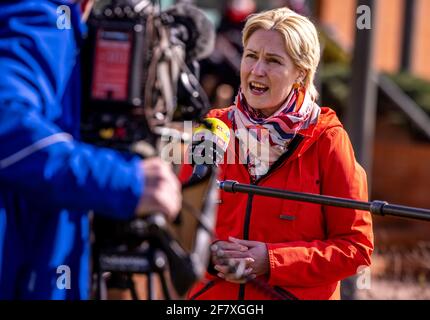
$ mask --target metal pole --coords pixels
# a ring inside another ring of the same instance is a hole
[[[372,165],[374,130],[375,132],[376,104],[376,87],[374,79],[373,60],[376,8],[377,0],[357,0],[357,9],[356,34],[352,67],[351,88],[349,100],[349,104],[346,115],[346,126],[350,136],[356,155],[358,161],[364,168],[370,178]]]
[[[315,194],[289,191],[246,184],[241,184],[235,181],[221,181],[218,188],[227,192],[252,194],[270,197],[313,203],[330,206],[354,209],[359,210],[369,211],[373,214],[380,215],[389,215],[420,220],[430,221],[430,210],[426,209],[396,205],[391,205],[384,201],[377,200],[370,202],[356,200]]]
[[[404,0],[404,8],[403,35],[402,46],[401,67],[401,71],[409,71],[411,67],[411,58],[413,50],[413,36],[415,28],[415,18],[414,20],[416,0]]]

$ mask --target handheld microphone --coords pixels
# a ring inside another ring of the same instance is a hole
[[[226,124],[217,118],[206,118],[201,126],[194,130],[190,153],[191,161],[194,165],[192,176],[187,183],[183,185],[183,205],[180,213],[173,224],[168,224],[165,217],[161,214],[154,214],[146,217],[142,223],[145,227],[141,230],[142,235],[151,236],[156,239],[168,258],[173,286],[178,294],[182,296],[196,280],[202,278],[206,270],[210,257],[209,249],[215,225],[216,202],[218,191],[216,178],[217,174],[216,168],[222,161],[230,140],[230,130]]]
[[[204,123],[195,130],[193,135],[190,156],[191,163],[194,165],[192,175],[189,181],[191,181],[203,178],[210,173],[213,166],[217,166],[222,162],[230,140],[230,130],[224,122],[216,118],[204,118]]]

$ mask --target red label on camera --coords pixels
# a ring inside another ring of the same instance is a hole
[[[114,31],[98,30],[97,35],[95,51],[94,68],[92,87],[92,97],[95,99],[113,100],[122,101],[127,100],[128,92],[129,69],[131,48],[131,33]]]

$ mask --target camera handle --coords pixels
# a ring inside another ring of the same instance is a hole
[[[146,291],[147,295],[146,299],[151,300],[155,298],[154,284],[153,286],[154,275],[157,275],[160,281],[163,297],[167,300],[171,300],[171,295],[166,280],[165,273],[168,269],[168,257],[164,254],[164,250],[155,234],[150,232],[153,228],[153,215],[145,218],[137,218],[131,221],[121,222],[117,221],[113,223],[110,220],[108,224],[99,217],[94,222],[95,231],[109,227],[103,235],[99,232],[98,233],[101,238],[95,241],[93,248],[94,274],[95,274],[94,285],[95,299],[100,300],[104,300],[108,299],[108,289],[128,289],[133,300],[139,300],[139,298],[133,278],[133,274],[143,274],[147,276]],[[118,241],[118,230],[121,230],[120,234],[129,236],[129,240],[124,242]],[[110,239],[109,243],[105,239]],[[111,274],[107,277],[107,273]]]
[[[147,300],[151,300],[155,298],[154,286],[153,282],[155,273],[159,278],[163,295],[166,300],[170,300],[171,296],[168,287],[166,278],[164,273],[167,269],[167,259],[161,250],[157,248],[147,241],[145,245],[133,251],[122,251],[119,249],[104,249],[94,248],[94,254],[96,258],[94,261],[94,269],[96,277],[95,282],[95,300],[108,300],[108,282],[111,281],[111,288],[128,289],[133,300],[139,300],[139,298],[133,278],[133,274],[143,274],[147,276]],[[111,273],[111,279],[106,278],[106,273]]]

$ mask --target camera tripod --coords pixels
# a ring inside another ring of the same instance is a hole
[[[167,265],[167,258],[161,250],[152,245],[146,240],[142,245],[133,250],[121,250],[121,248],[111,249],[106,249],[94,248],[94,255],[95,293],[95,300],[104,300],[108,299],[108,288],[126,289],[130,292],[132,300],[139,300],[140,298],[133,277],[136,274],[143,274],[147,276],[146,289],[147,295],[146,299],[151,300],[155,299],[154,273],[159,278],[164,299],[171,300],[171,295],[167,283],[165,272],[168,270]],[[109,279],[106,278],[106,273],[110,273]]]
[[[153,300],[155,296],[153,278],[154,274],[158,275],[164,299],[170,300],[171,296],[166,275],[172,254],[166,247],[166,243],[170,243],[170,239],[159,229],[165,219],[156,215],[147,219],[137,218],[131,221],[121,222],[98,217],[94,221],[95,242],[93,248],[93,266],[95,278],[95,300],[106,300],[108,296],[108,288],[128,289],[133,300],[138,300],[139,296],[133,278],[133,274],[143,274],[147,276],[147,300]],[[110,273],[109,279],[105,278],[106,273]]]
[[[95,299],[106,299],[108,284],[104,277],[105,272],[110,272],[112,276],[110,283],[111,287],[130,289],[133,300],[139,298],[132,278],[133,274],[145,274],[148,278],[147,288],[148,292],[148,300],[152,300],[154,296],[154,287],[152,281],[152,275],[157,274],[160,280],[164,299],[171,300],[171,292],[178,296],[183,296],[198,277],[198,268],[206,263],[205,252],[199,251],[188,253],[175,237],[164,216],[160,214],[153,214],[143,218],[135,218],[134,220],[121,222],[98,217],[94,221],[94,228],[95,240],[93,253],[94,273],[96,278]],[[197,228],[196,242],[205,248],[207,243]],[[181,232],[190,233],[189,230],[181,230]],[[166,271],[169,271],[169,280],[166,276]],[[186,225],[184,220],[181,225]]]

